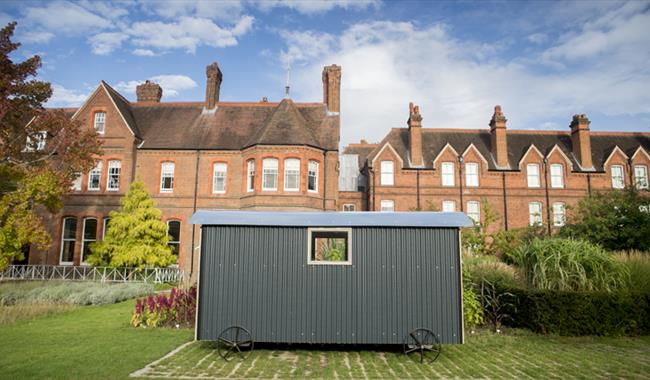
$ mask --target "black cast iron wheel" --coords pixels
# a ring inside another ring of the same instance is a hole
[[[233,357],[238,356],[242,360],[246,359],[246,358],[253,349],[254,343],[251,335],[249,331],[243,327],[239,326],[231,326],[220,332],[217,343],[217,349],[220,356],[226,361],[230,360]]]
[[[413,360],[417,360],[421,363],[431,364],[437,359],[441,352],[441,345],[436,335],[429,329],[420,328],[412,331],[405,337],[403,345],[404,354],[411,358]]]

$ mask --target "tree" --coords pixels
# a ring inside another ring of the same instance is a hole
[[[9,55],[21,45],[11,41],[16,24],[12,22],[0,30],[0,270],[4,269],[12,257],[22,258],[22,247],[32,244],[45,250],[52,240],[43,226],[40,211],[56,212],[62,205],[61,198],[70,187],[77,174],[93,167],[93,156],[99,154],[100,143],[95,132],[81,127],[80,123],[71,121],[63,110],[44,109],[43,104],[53,94],[49,83],[33,79],[41,65],[40,57],[34,56],[21,63],[14,63]]]
[[[562,236],[588,240],[609,250],[631,250],[635,249],[645,251],[650,250],[650,199],[646,193],[639,192],[633,186],[623,191],[611,191],[595,194],[580,201],[575,209],[570,210],[569,217],[566,226],[559,231]]]
[[[144,268],[145,266],[158,267],[165,267],[176,262],[176,257],[168,245],[169,239],[166,225],[161,219],[162,212],[154,206],[154,202],[146,191],[144,184],[140,179],[132,183],[128,192],[121,200],[121,209],[110,213],[110,222],[103,241],[92,244],[90,248],[92,253],[88,258],[88,262],[92,265],[99,266]]]
[[[462,233],[462,243],[463,247],[469,249],[474,253],[478,255],[485,255],[493,253],[492,248],[494,240],[494,235],[492,225],[500,220],[498,213],[493,208],[489,201],[485,197],[481,199],[481,208],[483,212],[483,219],[478,222],[474,222],[474,226],[464,229]]]

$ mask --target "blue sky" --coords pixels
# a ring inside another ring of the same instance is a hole
[[[218,60],[224,76],[220,99],[228,101],[256,101],[267,95],[270,101],[282,99],[287,65],[292,64],[291,95],[296,101],[321,101],[321,70],[324,65],[336,63],[343,67],[342,102],[342,145],[364,138],[378,142],[391,128],[406,126],[409,100],[420,105],[424,127],[467,128],[486,128],[495,104],[502,104],[510,129],[567,129],[573,113],[586,113],[592,121],[592,130],[650,132],[650,2],[579,1],[575,2],[434,2],[362,0],[316,1],[252,0],[227,1],[135,1],[106,2],[80,1],[25,2],[0,1],[0,23],[19,21],[14,40],[24,44],[14,56],[15,61],[38,53],[45,60],[39,77],[53,83],[54,93],[49,106],[79,106],[102,78],[132,100],[136,84],[150,78],[162,84],[164,101],[203,100],[205,85],[205,65]]]

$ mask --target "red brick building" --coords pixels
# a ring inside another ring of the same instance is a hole
[[[119,208],[119,200],[127,191],[130,183],[137,178],[142,179],[169,226],[174,248],[178,253],[180,267],[191,273],[198,258],[194,253],[199,243],[199,231],[187,222],[196,209],[315,210],[336,210],[338,194],[337,184],[341,68],[335,65],[325,67],[322,76],[324,101],[315,103],[297,103],[287,97],[280,102],[221,102],[219,96],[223,77],[217,63],[207,66],[206,99],[201,102],[173,103],[160,101],[163,89],[149,81],[137,87],[137,102],[130,102],[103,81],[81,107],[70,111],[72,118],[97,131],[103,143],[103,155],[97,158],[95,169],[81,175],[65,199],[61,213],[46,216],[53,243],[48,252],[31,251],[29,264],[82,265],[90,243],[102,238],[110,211]]]
[[[551,229],[564,223],[566,206],[573,205],[590,192],[635,185],[644,190],[648,190],[648,169],[650,165],[650,133],[590,132],[590,122],[585,115],[574,115],[567,131],[510,130],[506,128],[506,119],[500,106],[496,106],[489,124],[490,129],[451,129],[423,128],[419,108],[411,104],[407,128],[393,128],[377,145],[363,142],[345,147],[343,156],[352,157],[358,164],[359,179],[355,188],[354,181],[342,180],[339,195],[339,210],[404,211],[419,209],[451,210],[462,211],[477,219],[483,216],[480,201],[484,197],[500,215],[503,228],[516,228],[538,223]],[[342,174],[355,171],[341,167]]]

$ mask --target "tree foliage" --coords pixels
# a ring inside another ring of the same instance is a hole
[[[474,222],[474,226],[464,229],[462,233],[462,244],[464,248],[471,250],[474,254],[481,255],[485,255],[493,253],[492,248],[494,241],[494,229],[492,225],[500,220],[498,213],[494,209],[486,198],[481,198],[481,208],[483,216],[480,222]]]
[[[78,122],[71,121],[63,110],[44,109],[43,104],[53,94],[49,83],[33,79],[41,65],[40,57],[34,56],[20,63],[14,63],[9,55],[21,45],[10,41],[17,23],[11,23],[0,30],[0,271],[4,268],[12,257],[22,258],[22,246],[33,244],[40,248],[47,248],[51,240],[38,213],[40,208],[55,213],[61,206],[61,198],[70,187],[77,174],[88,170],[93,166],[93,155],[99,154],[100,144],[94,131],[82,128]]]
[[[90,246],[92,253],[87,260],[91,265],[99,266],[144,268],[145,266],[154,267],[165,267],[176,262],[176,257],[168,245],[169,239],[166,225],[161,219],[162,212],[154,206],[154,202],[146,191],[144,184],[140,179],[132,183],[128,192],[121,200],[121,209],[110,213],[110,223],[103,240]]]
[[[650,198],[647,194],[637,191],[633,186],[623,191],[612,191],[595,194],[580,201],[576,208],[571,210],[567,224],[559,233],[563,236],[584,239],[600,245],[609,250],[640,250],[645,251],[650,250]]]

